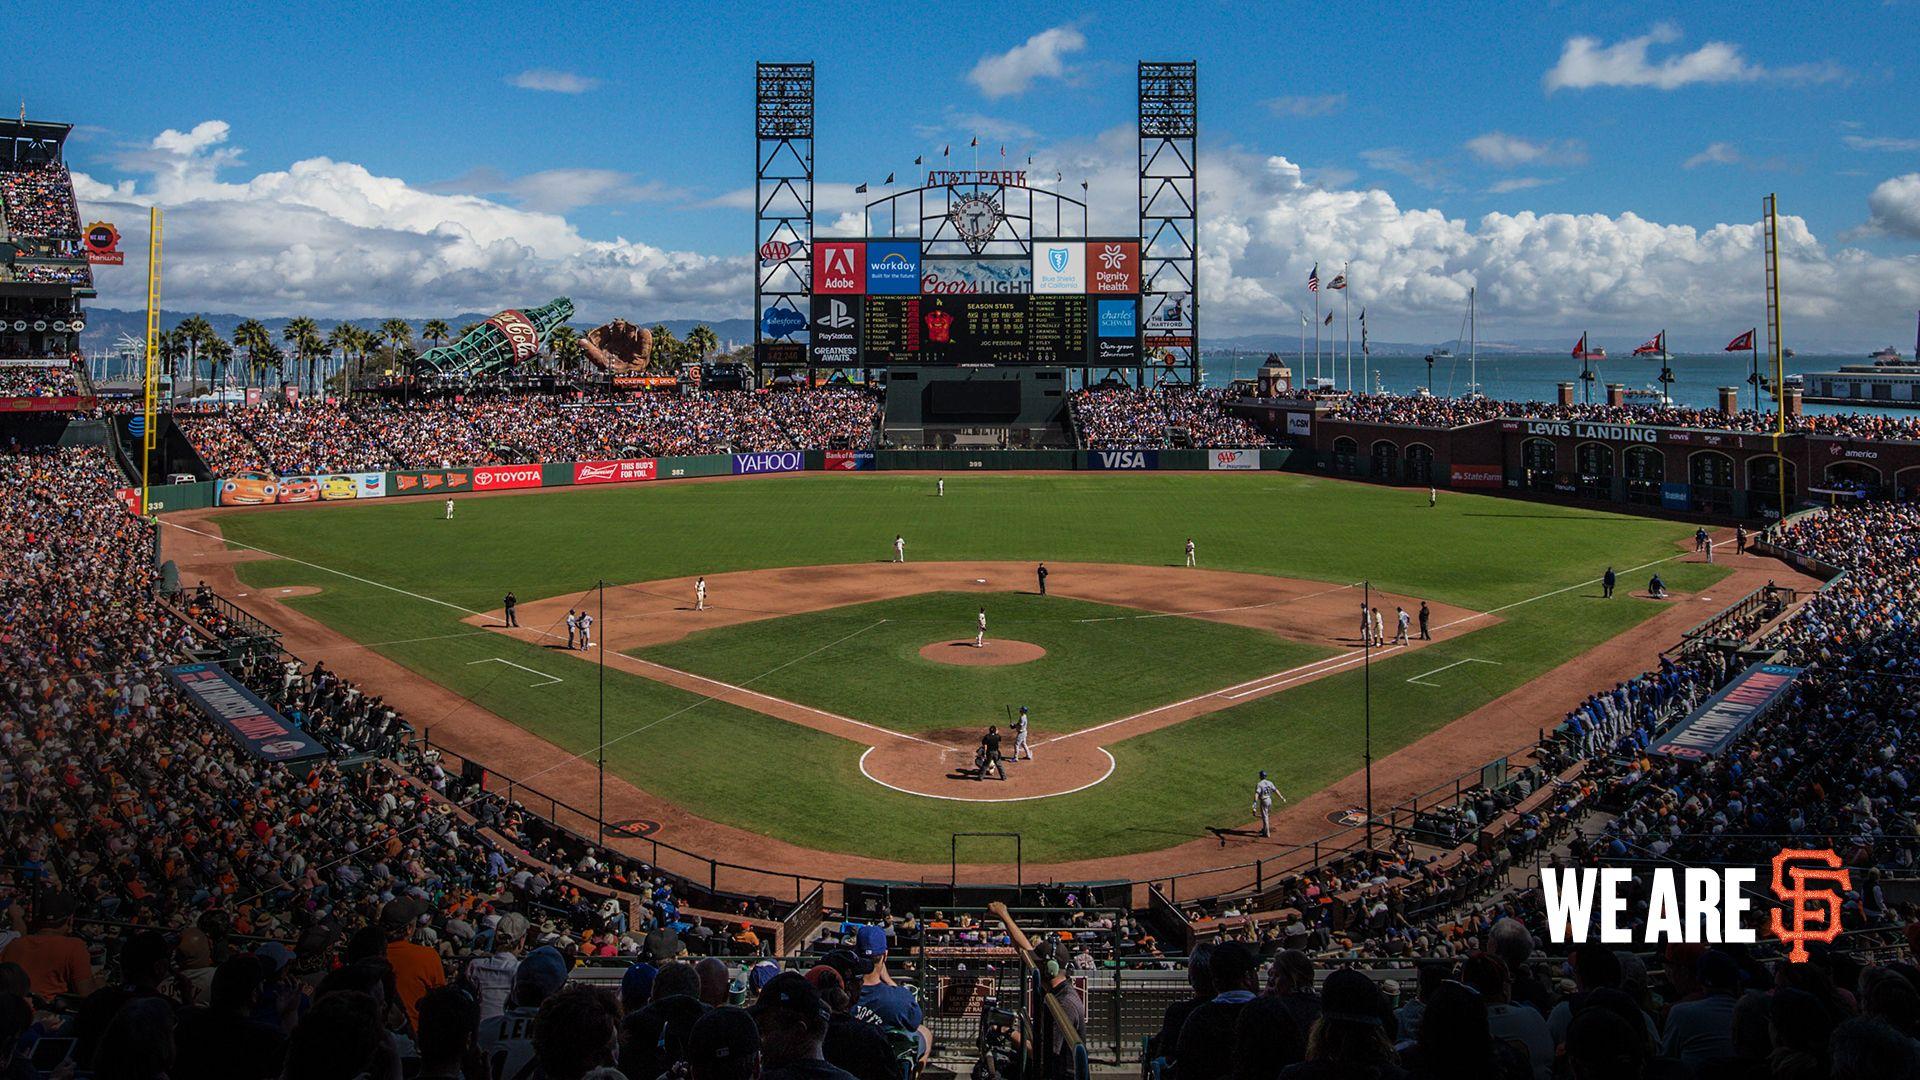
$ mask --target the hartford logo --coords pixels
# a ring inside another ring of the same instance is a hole
[[[1550,941],[1556,944],[1585,943],[1596,928],[1598,941],[1608,944],[1730,943],[1749,944],[1758,941],[1758,930],[1747,925],[1756,869],[1656,868],[1646,872],[1650,885],[1645,923],[1637,928],[1624,923],[1631,900],[1635,871],[1624,867],[1545,869],[1541,885]],[[1851,888],[1850,873],[1832,850],[1787,849],[1773,857],[1770,891],[1786,908],[1771,910],[1768,928],[1773,936],[1788,944],[1790,962],[1806,962],[1808,941],[1831,943],[1841,931],[1842,891]]]

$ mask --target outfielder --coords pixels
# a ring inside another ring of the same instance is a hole
[[[1023,705],[1019,711],[1014,730],[1015,734],[1015,743],[1013,755],[1013,761],[1021,760],[1023,753],[1028,761],[1033,760],[1033,755],[1029,743],[1029,715],[1028,708]]]
[[[1196,550],[1194,541],[1189,537],[1185,544],[1185,567],[1197,567]]]
[[[944,497],[944,478],[937,478],[936,483],[936,489],[937,497]]]
[[[703,575],[697,578],[695,586],[696,600],[696,611],[704,611],[707,589]]]
[[[1270,814],[1274,799],[1278,798],[1282,804],[1288,800],[1278,790],[1277,786],[1269,779],[1266,771],[1261,769],[1254,793],[1254,806],[1258,814],[1261,825],[1260,836],[1265,837],[1270,836]]]
[[[894,551],[894,562],[899,563],[904,563],[904,540],[902,536],[897,534],[893,543]]]
[[[977,618],[977,629],[975,647],[978,648],[984,647],[984,637],[987,626],[987,618],[985,614],[984,607],[980,607]]]
[[[450,498],[445,501],[444,520],[451,520],[454,513],[454,501]]]

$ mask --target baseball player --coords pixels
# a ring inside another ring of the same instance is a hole
[[[1437,488],[1430,486],[1429,493],[1429,508],[1434,508],[1437,504]]]
[[[570,608],[567,613],[565,621],[567,632],[567,648],[573,650],[576,646],[576,639],[579,623],[579,616]]]
[[[1403,607],[1396,606],[1397,633],[1394,644],[1401,645],[1409,644],[1409,629],[1411,617]]]
[[[1194,541],[1189,537],[1185,544],[1185,567],[1197,567],[1196,550]]]
[[[1379,607],[1373,607],[1370,612],[1370,622],[1371,642],[1374,647],[1382,647],[1385,643],[1383,617]]]
[[[1049,572],[1044,562],[1037,565],[1036,574],[1039,595],[1043,596],[1047,595],[1047,579]]]
[[[936,483],[936,489],[937,497],[944,497],[944,478],[937,478]]]
[[[984,637],[987,626],[987,618],[985,614],[984,607],[980,607],[977,618],[977,629],[975,647],[978,648],[984,647]]]
[[[585,650],[592,648],[591,631],[594,619],[589,613],[582,611],[579,616],[579,625],[580,649]]]
[[[450,498],[446,500],[443,520],[451,520],[454,513],[454,501]]]
[[[697,578],[695,586],[696,600],[696,611],[704,611],[707,589],[703,575]]]
[[[1019,711],[1015,726],[1015,745],[1012,759],[1017,762],[1021,759],[1023,754],[1028,761],[1033,760],[1033,755],[1029,743],[1029,712],[1027,707],[1023,705]]]
[[[1372,636],[1369,606],[1362,602],[1360,615],[1362,642],[1364,646],[1370,646],[1372,642]]]
[[[904,563],[904,540],[902,536],[897,534],[893,543],[894,551],[894,562],[899,563]]]
[[[517,616],[517,598],[510,590],[503,598],[505,625],[509,627],[518,627]]]
[[[1266,771],[1261,769],[1254,793],[1254,805],[1261,823],[1260,836],[1265,837],[1270,836],[1270,814],[1274,799],[1278,798],[1282,804],[1288,800],[1279,791],[1276,785],[1269,779]]]

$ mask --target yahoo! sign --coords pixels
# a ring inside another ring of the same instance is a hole
[[[733,454],[733,474],[738,475],[801,471],[804,467],[804,456],[800,451]]]

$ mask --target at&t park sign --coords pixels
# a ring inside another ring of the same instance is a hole
[[[1021,187],[1027,187],[1027,172],[1022,170],[932,170],[927,175],[927,187],[982,185],[999,185]]]
[[[1528,435],[1571,437],[1652,444],[1657,442],[1658,434],[1654,429],[1634,425],[1602,424],[1587,422],[1541,421],[1526,421],[1525,430]]]

